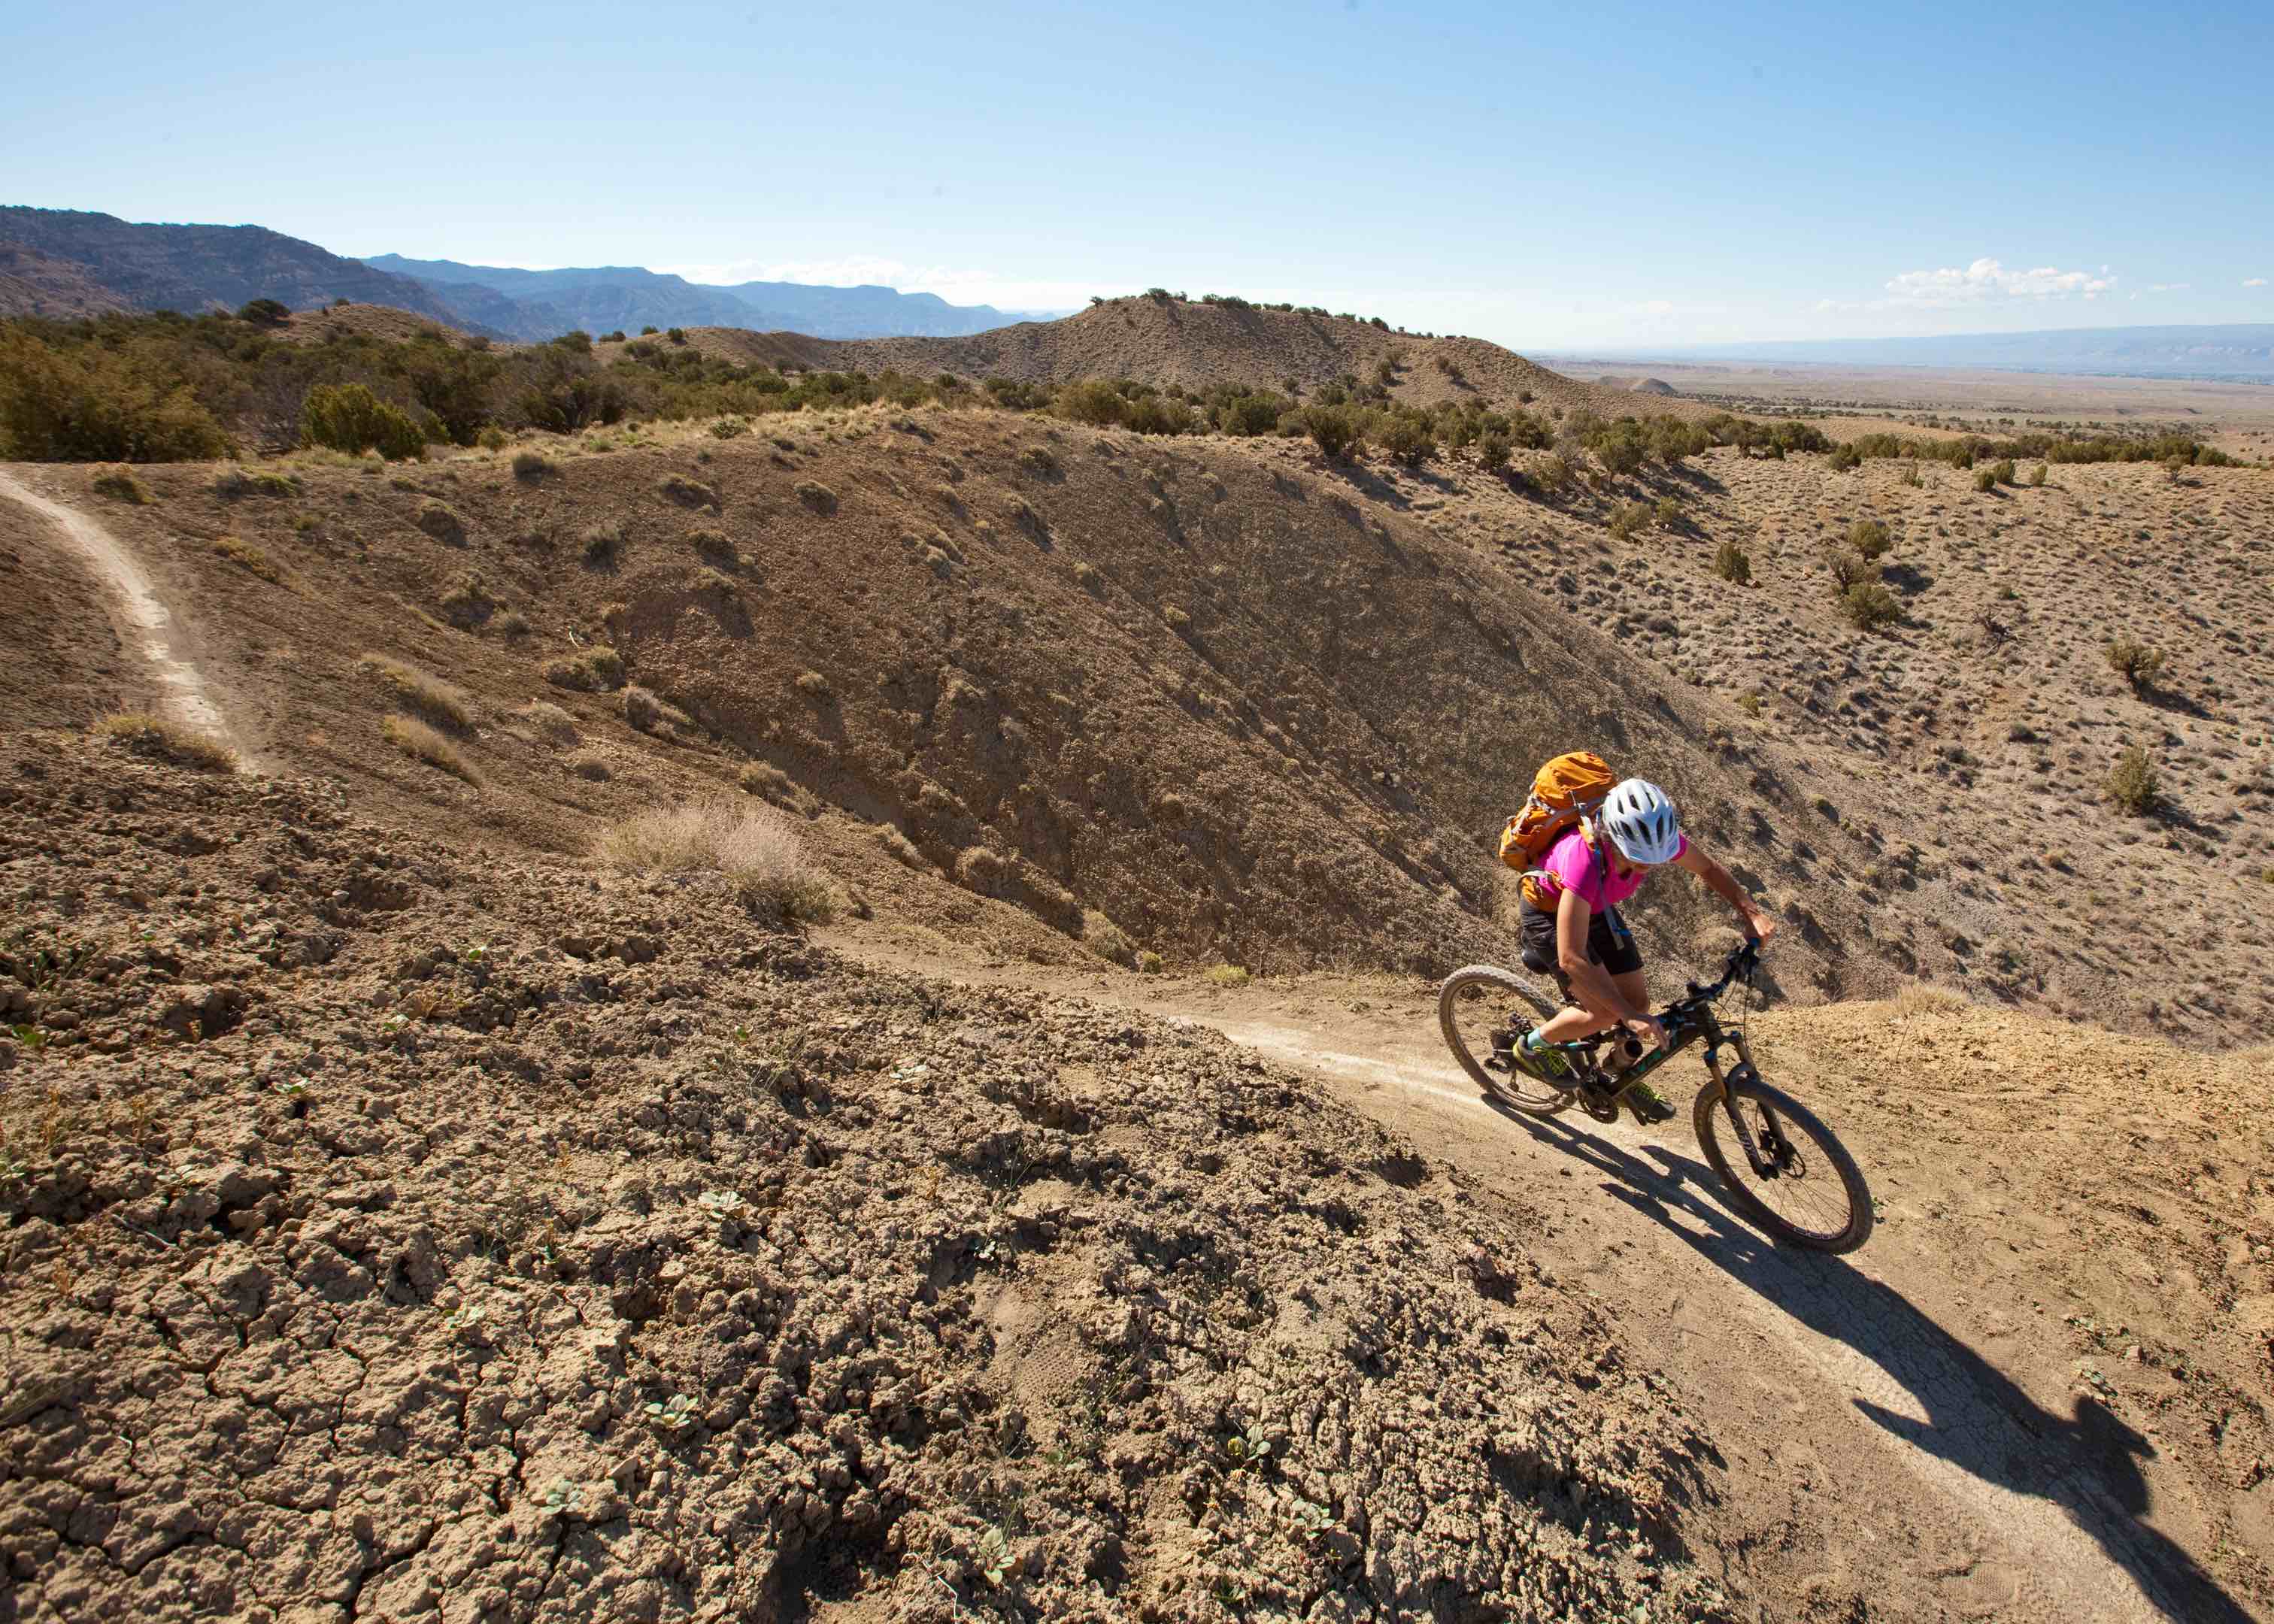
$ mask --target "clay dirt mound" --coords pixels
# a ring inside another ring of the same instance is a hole
[[[464,346],[473,342],[468,334],[433,317],[388,305],[371,304],[329,304],[294,312],[275,330],[276,335],[297,343],[319,343],[343,337],[366,337],[391,343],[422,337],[439,337],[456,346]],[[515,348],[509,344],[500,344],[501,349]]]
[[[1413,1149],[1206,1032],[1024,995],[977,995],[869,972],[752,922],[716,880],[624,881],[574,864],[462,862],[421,832],[364,823],[329,784],[190,775],[45,733],[0,746],[0,862],[13,899],[0,989],[19,1036],[0,1042],[4,1204],[0,1596],[24,1620],[380,1617],[792,1619],[859,1600],[872,1616],[945,1621],[976,1608],[1050,1617],[1536,1615],[1616,1620],[1730,1617],[1687,1560],[1675,1522],[1716,1485],[1713,1451],[1593,1307],[1532,1266],[1509,1219],[1476,1211]]]
[[[1504,409],[1525,401],[1616,417],[1636,410],[1626,392],[1572,380],[1481,339],[1449,335],[1433,338],[1375,327],[1367,322],[1260,308],[1133,297],[1116,299],[1058,321],[1023,323],[964,338],[827,341],[732,328],[689,328],[688,342],[737,362],[807,370],[893,370],[926,378],[945,371],[969,379],[1001,377],[1024,382],[1065,382],[1086,379],[1126,379],[1197,391],[1224,385],[1284,390],[1291,380],[1305,392],[1352,377],[1372,384],[1382,363],[1393,365],[1392,399],[1419,405],[1475,400]]]

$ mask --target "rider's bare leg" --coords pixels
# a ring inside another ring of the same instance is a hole
[[[1601,1016],[1576,1004],[1565,1008],[1539,1028],[1542,1042],[1570,1042],[1608,1030],[1617,1024],[1616,1018]],[[1612,981],[1629,1008],[1648,1009],[1646,977],[1643,972],[1636,971],[1613,975]]]

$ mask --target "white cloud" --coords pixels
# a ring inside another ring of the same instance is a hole
[[[983,304],[1010,309],[1065,309],[1082,306],[1093,292],[1117,292],[1127,289],[1101,289],[1086,283],[1021,279],[990,270],[916,265],[882,256],[850,255],[825,260],[779,261],[751,259],[714,263],[659,265],[652,268],[704,284],[731,284],[751,281],[783,282],[826,286],[885,285],[904,292],[929,292],[956,304]]]
[[[1900,274],[1885,283],[1890,304],[1943,307],[1983,303],[2007,298],[2047,299],[2079,297],[2090,299],[2112,289],[2118,279],[2104,266],[2098,274],[2047,267],[2010,271],[1994,258],[1984,257],[1966,267],[1914,271]]]
[[[2187,282],[2150,284],[2144,288],[2143,291],[2151,294],[2190,289],[2193,284]]]
[[[2241,285],[2246,288],[2261,288],[2268,285],[2268,279],[2264,277],[2252,277],[2243,281]]]

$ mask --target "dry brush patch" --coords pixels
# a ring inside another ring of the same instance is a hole
[[[182,766],[212,771],[236,772],[239,767],[237,754],[194,729],[148,712],[117,712],[102,717],[94,725],[95,733],[141,756]]]
[[[404,715],[390,715],[381,719],[380,736],[404,754],[456,777],[477,789],[482,786],[482,779],[466,756],[444,735],[423,721]]]
[[[460,688],[391,656],[368,651],[358,659],[358,668],[395,703],[415,710],[427,721],[462,733],[472,732],[474,723],[471,696]]]
[[[594,844],[597,855],[622,870],[674,873],[715,872],[723,876],[739,898],[755,911],[787,919],[826,923],[840,907],[834,886],[813,864],[795,831],[773,809],[718,805],[651,810],[634,815],[604,829]]]

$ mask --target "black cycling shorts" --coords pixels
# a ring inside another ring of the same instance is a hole
[[[1593,911],[1587,936],[1587,958],[1614,975],[1639,972],[1644,960],[1629,929],[1616,908]],[[1555,914],[1538,910],[1526,902],[1521,906],[1519,924],[1524,965],[1536,973],[1552,975],[1566,996],[1570,996],[1570,985],[1558,961]]]

